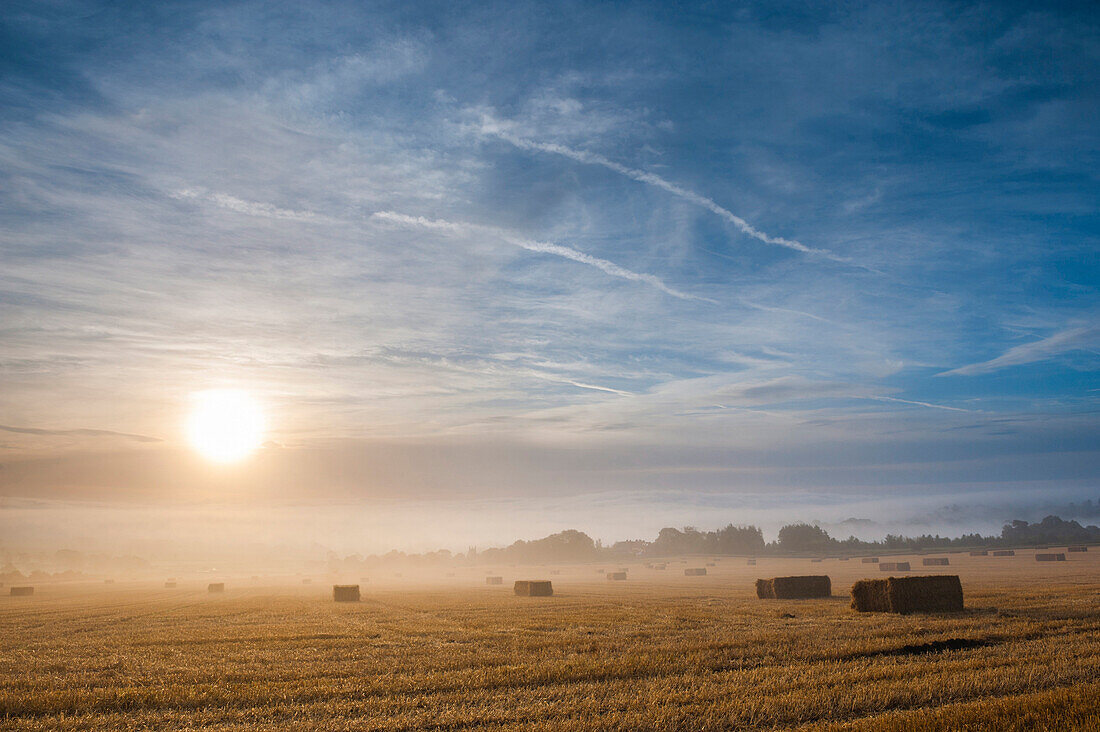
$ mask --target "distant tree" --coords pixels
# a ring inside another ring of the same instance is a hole
[[[765,544],[762,531],[758,527],[752,526],[734,526],[730,524],[715,533],[715,553],[732,555],[741,554],[755,554],[763,551]]]
[[[778,536],[778,546],[782,551],[805,552],[814,552],[825,551],[836,546],[837,542],[832,539],[821,527],[803,523],[784,526],[780,530]]]

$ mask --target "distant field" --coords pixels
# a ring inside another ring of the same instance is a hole
[[[847,589],[855,579],[881,575],[874,566],[852,561],[767,560],[749,568],[743,559],[722,558],[702,577],[684,577],[683,568],[715,560],[693,558],[658,572],[630,563],[627,582],[606,582],[596,566],[568,567],[551,577],[547,568],[492,567],[505,585],[485,586],[486,568],[456,570],[456,576],[373,577],[358,604],[335,604],[329,595],[332,581],[359,578],[259,579],[225,577],[225,595],[207,595],[207,578],[180,577],[177,589],[135,582],[39,586],[33,598],[0,596],[0,728],[13,730],[146,729],[335,730],[580,729],[1019,730],[1100,729],[1100,550],[1041,565],[1028,550],[1013,558],[951,556],[951,566],[922,568],[916,556],[913,573],[960,573],[966,595],[966,613],[941,616],[858,614],[848,608]],[[757,601],[751,580],[778,574],[830,574],[835,597],[808,601]],[[556,595],[550,598],[514,597],[512,579],[553,579]]]

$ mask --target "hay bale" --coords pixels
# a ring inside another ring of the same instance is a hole
[[[221,593],[225,591],[225,583],[209,583],[208,586],[208,593]]]
[[[969,552],[969,556],[988,556],[989,553],[988,550],[977,550]]]
[[[1015,556],[1014,550],[996,550],[991,554],[996,557],[1011,556]]]
[[[922,558],[922,566],[945,566],[949,565],[949,558]]]
[[[658,570],[666,570],[667,568],[667,564],[665,563],[658,563],[653,566],[653,569]]]
[[[706,567],[716,567],[716,563],[714,562],[708,562],[707,564],[706,562]]]
[[[850,561],[851,557],[841,557],[840,559],[839,557],[839,561]]]
[[[864,579],[856,582],[851,589],[851,608],[859,612],[890,612],[888,586],[888,579]]]
[[[861,559],[861,563],[879,563],[879,557],[865,557]]]
[[[707,569],[704,567],[700,567],[696,568],[684,568],[684,576],[705,576],[707,573]]]
[[[1069,546],[1066,551],[1073,553],[1088,552],[1088,546]]]
[[[1036,561],[1045,562],[1062,561],[1066,561],[1066,557],[1064,553],[1040,553],[1035,555]]]
[[[811,563],[822,563],[823,561],[823,559],[819,558],[813,558],[815,559],[811,559]]]
[[[336,602],[360,602],[360,589],[359,585],[333,585],[333,600]]]
[[[880,563],[879,566],[880,571],[910,571],[911,567],[909,562],[892,562],[890,563]]]
[[[525,581],[519,580],[514,583],[514,593],[519,596],[544,597],[553,596],[552,581],[542,580],[529,580]]]
[[[34,594],[34,586],[12,586],[10,589],[10,596],[30,596]]]
[[[887,579],[890,602],[890,611],[898,613],[921,612],[957,612],[963,610],[963,595],[960,581],[958,575],[934,575],[911,577],[891,577]]]
[[[860,612],[888,612],[904,614],[914,612],[957,612],[963,610],[963,593],[958,575],[932,575],[912,577],[891,577],[880,580],[860,580],[851,588],[852,608]]]
[[[551,569],[550,574],[554,576],[561,575],[561,570],[552,570]]]
[[[827,576],[787,576],[761,580],[756,581],[757,597],[763,599],[806,599],[822,597],[827,597],[831,595],[831,579]]]
[[[612,572],[606,573],[607,580],[612,581],[623,581],[627,579],[627,573],[624,571],[618,571],[616,572]]]
[[[164,588],[169,588],[167,589],[176,588],[177,584],[175,581],[166,581],[164,584]]]
[[[758,560],[754,559],[748,559],[747,561],[747,565],[750,566],[756,566]]]
[[[500,585],[504,582],[502,576],[486,576],[486,585]]]
[[[301,584],[306,585],[312,584],[311,583],[311,579],[306,578],[301,580]]]

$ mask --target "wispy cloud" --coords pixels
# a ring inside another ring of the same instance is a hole
[[[305,222],[320,222],[328,219],[311,211],[305,210],[296,210],[281,208],[268,203],[245,200],[223,193],[191,189],[184,189],[173,192],[172,197],[181,199],[203,200],[225,209],[250,216]]]
[[[1100,347],[1100,326],[1086,326],[1063,330],[1045,339],[1013,347],[1000,356],[990,360],[964,366],[943,372],[938,376],[965,375],[973,375],[989,373],[1013,366],[1046,360],[1058,355],[1077,350],[1095,349]]]
[[[0,425],[0,431],[12,433],[40,436],[67,436],[90,437],[119,437],[135,441],[149,443],[158,443],[164,441],[159,438],[136,434],[127,433],[108,430],[83,428],[66,430],[20,427]]]
[[[610,261],[595,257],[575,249],[557,244],[523,238],[506,231],[493,227],[413,216],[389,211],[373,213],[372,218],[397,224],[447,232],[459,236],[468,236],[472,234],[490,235],[529,251],[554,255],[594,267],[614,277],[647,284],[673,297],[685,300],[695,300],[715,304],[714,300],[684,292],[668,285],[660,278],[651,274],[635,272]]]

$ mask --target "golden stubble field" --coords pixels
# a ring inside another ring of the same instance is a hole
[[[761,560],[755,568],[736,558],[719,558],[704,577],[684,577],[683,570],[715,559],[673,560],[665,571],[644,569],[640,563],[547,568],[500,567],[372,577],[357,605],[331,602],[331,583],[359,578],[318,576],[307,586],[298,578],[181,577],[175,590],[150,581],[39,586],[32,598],[0,597],[0,728],[13,730],[186,729],[446,730],[451,729],[738,729],[971,730],[1100,729],[1100,551],[1094,550],[1063,563],[1039,564],[1028,550],[1013,558],[951,556],[951,567],[926,569],[962,576],[968,610],[963,614],[895,616],[853,613],[846,592],[856,578],[887,576],[858,560]],[[782,574],[829,574],[833,581],[833,599],[799,601],[756,600],[752,580]],[[556,593],[552,598],[515,598],[512,580],[552,578]],[[630,569],[626,582],[607,582],[596,569]],[[209,595],[206,582],[226,580],[225,595]],[[485,586],[486,573],[503,575],[504,586]],[[925,573],[917,556],[913,574]]]

